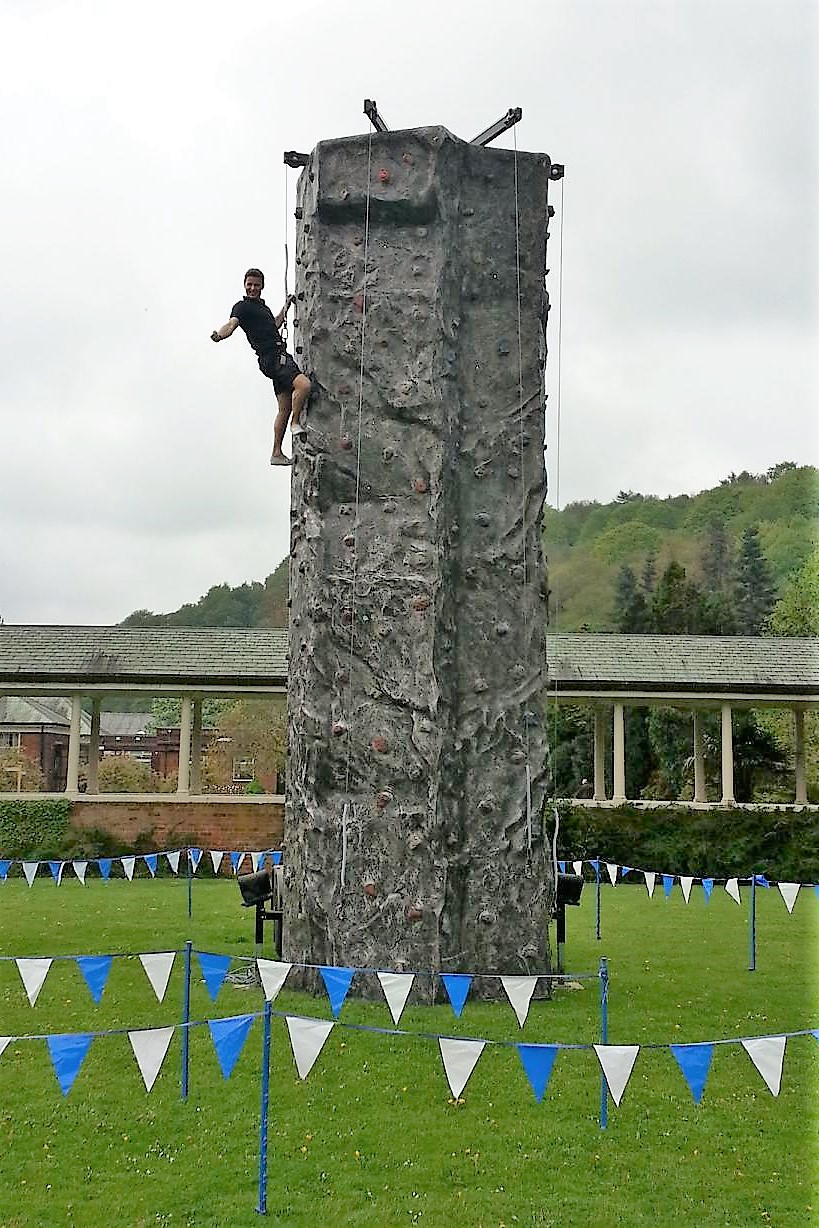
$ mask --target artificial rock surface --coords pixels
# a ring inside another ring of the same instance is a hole
[[[541,830],[548,756],[544,725],[546,584],[539,523],[546,490],[544,462],[545,270],[549,160],[546,156],[470,146],[439,127],[321,142],[299,178],[297,219],[297,360],[317,381],[304,436],[293,445],[290,578],[289,757],[285,834],[285,959],[307,963],[391,969],[516,973],[549,970],[547,919],[553,895],[552,861]]]

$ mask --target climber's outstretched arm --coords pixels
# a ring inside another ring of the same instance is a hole
[[[277,328],[280,328],[285,319],[289,309],[296,301],[295,295],[290,294],[287,298],[283,307],[275,318],[275,323]]]
[[[211,341],[218,342],[231,336],[239,325],[239,321],[235,317],[231,317],[228,322],[211,333]]]

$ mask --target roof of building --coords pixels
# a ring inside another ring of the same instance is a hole
[[[151,712],[117,712],[107,711],[103,709],[100,715],[100,733],[105,736],[129,738],[148,734],[149,725],[153,730],[154,717]]]
[[[29,729],[36,727],[67,729],[70,724],[71,714],[71,705],[70,700],[61,696],[38,697],[16,696],[0,696],[0,726],[20,726]],[[90,733],[90,719],[84,712],[81,716],[81,734]]]
[[[726,691],[765,694],[816,695],[819,691],[819,639],[650,635],[558,634],[547,636],[550,684],[580,690],[612,689],[654,691]]]
[[[287,632],[279,629],[241,628],[223,629],[26,626],[0,625],[0,693],[6,687],[65,685],[68,691],[80,686],[109,691],[130,686],[193,689],[253,690],[287,685]],[[605,690],[685,693],[730,692],[772,696],[819,697],[819,639],[582,634],[558,633],[547,636],[550,687],[576,692]]]
[[[138,683],[166,686],[178,683],[191,687],[201,684],[216,687],[250,689],[255,685],[268,687],[287,683],[287,632],[279,629],[231,629],[44,626],[17,626],[0,624],[0,685],[45,682],[51,684],[80,682],[98,689]]]

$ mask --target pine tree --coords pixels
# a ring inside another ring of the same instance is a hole
[[[644,566],[641,581],[643,591],[648,598],[653,593],[656,582],[657,573],[656,562],[656,553],[650,552],[647,556]]]
[[[617,632],[624,634],[637,634],[645,632],[648,628],[648,613],[646,601],[643,593],[638,586],[635,574],[629,566],[623,566],[618,573],[615,583],[615,600],[614,619]]]
[[[774,605],[776,594],[768,565],[760,545],[757,525],[750,525],[744,530],[737,557],[734,581],[734,597],[738,634],[751,636],[760,635]]]
[[[681,635],[702,633],[703,615],[703,594],[697,585],[687,579],[685,568],[672,560],[663,572],[652,596],[650,611],[650,629],[659,634]]]
[[[712,594],[723,594],[729,591],[732,574],[730,541],[723,518],[715,517],[710,520],[707,529],[707,535],[702,557],[702,570],[705,589]]]

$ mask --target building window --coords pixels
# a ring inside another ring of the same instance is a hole
[[[232,781],[237,784],[248,783],[255,778],[255,758],[234,758],[233,763]]]
[[[20,749],[21,745],[21,732],[12,733],[6,732],[0,732],[0,749]]]

